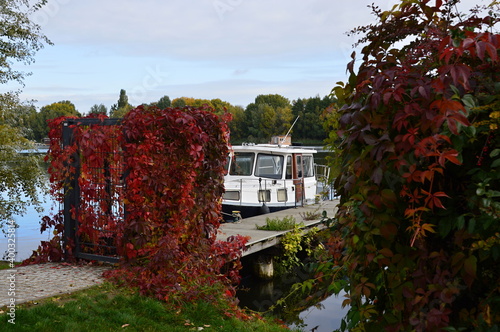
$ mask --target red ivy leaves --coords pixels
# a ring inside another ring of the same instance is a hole
[[[463,105],[459,102],[454,100],[444,99],[434,100],[430,106],[431,109],[436,108],[440,114],[435,118],[436,126],[439,127],[446,120],[448,127],[453,134],[458,135],[457,123],[460,123],[465,126],[469,126],[470,123],[466,116],[467,113]]]
[[[446,209],[444,205],[442,203],[439,197],[449,197],[446,193],[442,192],[428,192],[424,190],[422,190],[422,194],[426,195],[425,198],[425,203],[431,210],[435,207]]]
[[[220,297],[203,286],[219,284],[221,288],[229,288],[238,279],[239,259],[246,240],[238,236],[226,242],[215,242],[220,216],[220,198],[223,192],[223,177],[228,147],[228,116],[218,117],[209,107],[194,107],[159,109],[155,107],[146,108],[141,106],[129,112],[120,125],[83,125],[77,119],[73,126],[73,144],[63,148],[61,140],[62,124],[67,118],[54,119],[50,123],[51,148],[46,160],[50,162],[52,192],[62,203],[64,196],[62,192],[69,180],[78,175],[80,204],[71,208],[72,216],[79,224],[77,236],[84,241],[95,243],[113,241],[122,259],[120,268],[109,273],[110,278],[139,288],[142,293],[164,299],[175,299],[186,301],[201,299],[216,301]],[[62,260],[64,250],[61,246],[63,218],[46,224],[55,227],[60,233],[50,242],[45,242],[33,261]],[[229,261],[231,266],[225,273],[221,270]],[[90,252],[94,254],[106,254],[105,249]],[[65,251],[71,256],[73,248],[69,247]],[[100,116],[101,122],[107,118]]]
[[[487,56],[493,62],[498,61],[498,55],[497,51],[500,46],[500,36],[490,33],[490,32],[476,33],[472,31],[464,31],[466,38],[459,41],[459,45],[455,46],[456,41],[450,36],[445,37],[440,44],[439,47],[440,54],[438,58],[448,64],[455,62],[467,52],[468,55],[474,58],[476,57],[483,62]]]
[[[220,217],[220,198],[223,192],[223,175],[228,149],[228,128],[225,120],[218,117],[207,107],[195,108],[191,107],[165,109],[138,107],[127,114],[123,121],[124,143],[124,161],[127,166],[127,171],[125,199],[127,203],[127,217],[122,229],[124,236],[120,246],[124,259],[122,268],[111,273],[110,277],[138,287],[142,293],[170,300],[179,299],[190,300],[203,298],[210,301],[216,295],[205,293],[203,285],[219,283],[227,287],[238,278],[239,258],[246,239],[236,238],[229,242],[215,243],[215,239]],[[228,261],[233,265],[224,276],[220,271]]]
[[[338,214],[340,233],[346,246],[344,258],[350,281],[350,295],[354,305],[350,316],[364,321],[359,328],[398,330],[437,330],[447,326],[451,317],[459,321],[457,297],[466,298],[461,289],[474,287],[480,260],[472,253],[468,262],[460,264],[452,274],[449,268],[450,255],[447,250],[467,250],[464,239],[473,238],[461,221],[454,221],[455,214],[475,223],[474,217],[464,216],[469,206],[455,206],[469,200],[461,196],[475,186],[467,182],[472,172],[465,174],[471,162],[466,156],[475,155],[474,139],[481,135],[470,134],[482,130],[478,121],[488,112],[474,109],[475,130],[470,129],[469,114],[460,99],[467,94],[475,94],[478,105],[485,100],[483,94],[494,100],[497,92],[492,86],[498,81],[498,61],[500,46],[500,35],[487,32],[475,32],[499,22],[495,17],[473,18],[455,25],[444,15],[450,8],[436,0],[436,7],[430,7],[431,1],[404,1],[392,11],[383,12],[374,6],[374,12],[379,15],[380,23],[352,30],[367,35],[359,41],[368,44],[362,49],[363,61],[355,74],[353,61],[348,66],[349,82],[333,89],[344,105],[340,105],[338,135],[342,140],[340,148],[334,147],[343,165],[335,186],[342,196],[342,205]],[[397,203],[380,199],[388,190],[399,194]],[[374,252],[390,252],[395,255],[376,262]],[[365,286],[366,280],[384,280],[368,292]],[[413,41],[401,49],[394,44],[410,36]],[[455,183],[453,176],[458,174],[465,183]],[[358,322],[352,319],[353,327]]]

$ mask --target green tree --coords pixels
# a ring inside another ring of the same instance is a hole
[[[228,102],[222,100],[218,98],[216,98],[210,100],[208,105],[214,108],[217,115],[218,114],[219,115],[224,113],[225,112],[233,113],[234,106]]]
[[[278,107],[275,111],[274,126],[274,130],[269,133],[270,134],[269,138],[274,135],[285,135],[290,128],[293,121],[293,116],[290,105],[285,107]]]
[[[187,105],[185,96],[180,98],[176,98],[172,101],[172,105],[171,106],[175,108],[181,108]]]
[[[164,95],[166,96],[161,97],[157,103],[156,106],[161,109],[164,109],[171,106],[172,103],[169,97],[170,96]]]
[[[22,84],[27,73],[13,69],[13,61],[29,64],[33,62],[35,53],[42,48],[46,44],[52,44],[50,40],[40,32],[41,28],[30,20],[30,16],[46,4],[46,0],[33,1],[21,0],[3,0],[0,9],[0,85],[12,81],[16,81]]]
[[[257,104],[253,107],[247,108],[247,111],[251,109],[251,113],[246,114],[251,114],[250,118],[251,124],[250,130],[250,134],[258,140],[258,142],[264,142],[272,136],[276,134],[274,128],[276,113],[272,106],[265,104]]]
[[[128,97],[125,90],[121,88],[119,98],[117,105],[118,109],[123,108],[129,105],[128,101]]]
[[[294,139],[306,140],[304,139],[319,141],[323,141],[327,136],[323,126],[323,121],[322,116],[326,109],[332,104],[334,99],[328,96],[321,98],[317,96],[313,98],[299,99],[293,102],[292,109],[293,117],[295,118],[300,117],[293,129]]]
[[[21,104],[18,97],[18,92],[0,93],[0,224],[0,228],[15,215],[24,213],[30,204],[39,209],[38,189],[43,187],[43,173],[36,155],[20,154],[19,151],[32,149],[34,145],[23,136],[29,136],[25,123],[32,115],[32,108]],[[51,44],[50,40],[40,32],[41,28],[30,20],[30,15],[46,5],[46,0],[35,1],[17,0],[2,0],[0,8],[0,84],[4,84],[10,81],[16,81],[22,84],[27,73],[13,69],[14,62],[29,64],[33,62],[35,53],[42,48],[44,44]]]
[[[457,12],[457,1],[416,1],[404,0],[387,12],[373,5],[376,23],[354,29],[353,33],[361,33],[362,54],[360,66],[354,66],[355,53],[348,66],[349,80],[333,88],[339,102],[337,130],[341,143],[335,147],[341,170],[335,184],[341,200],[330,244],[332,265],[344,266],[345,278],[335,280],[331,288],[344,287],[350,309],[341,328],[352,331],[496,331],[500,323],[500,277],[498,266],[500,262],[500,138],[498,131],[500,124],[500,35],[494,32],[500,20],[498,3],[476,9],[467,16]]]
[[[247,132],[245,129],[245,110],[240,106],[235,106],[218,98],[209,100],[205,99],[200,99],[185,97],[179,97],[181,98],[176,98],[172,101],[171,106],[180,108],[186,106],[200,107],[206,105],[214,109],[215,113],[220,116],[227,112],[229,112],[232,116],[232,120],[229,124],[232,142],[245,140],[244,139]]]
[[[248,105],[245,111],[246,121],[248,132],[248,137],[250,140],[254,139],[258,142],[268,142],[272,136],[279,135],[284,135],[289,129],[292,123],[293,118],[290,100],[280,95],[274,94],[272,95],[260,95],[256,97],[255,102]]]
[[[258,95],[255,99],[254,103],[258,105],[261,104],[266,104],[270,106],[274,109],[276,109],[280,107],[285,108],[290,107],[291,105],[289,100],[283,96],[276,94],[269,94],[267,95]]]
[[[40,111],[36,116],[36,120],[32,123],[33,135],[35,139],[39,141],[48,136],[49,129],[47,121],[61,116],[70,116],[81,117],[81,114],[76,110],[75,106],[72,102],[65,100],[66,101],[61,101],[44,106],[40,110]]]
[[[40,192],[45,186],[45,177],[40,166],[41,161],[39,156],[34,154],[22,154],[18,151],[33,149],[32,143],[22,136],[21,131],[8,125],[0,124],[0,190],[1,194],[0,199],[0,229],[3,229],[7,221],[12,220],[15,215],[21,215],[26,212],[27,206],[34,205],[38,210],[40,205],[39,196]]]
[[[94,104],[90,109],[90,114],[102,114],[107,115],[108,111],[107,107],[103,104]]]
[[[125,90],[121,88],[119,98],[117,104],[112,105],[110,111],[110,117],[115,118],[121,118],[133,108],[133,106],[128,103],[128,97]]]
[[[0,94],[0,124],[7,125],[13,128],[17,128],[22,136],[30,140],[34,140],[34,134],[32,128],[33,119],[36,115],[36,109],[31,103],[21,103],[17,93],[9,92],[8,93]]]
[[[230,139],[232,144],[235,144],[237,142],[241,142],[245,140],[247,131],[245,125],[245,111],[243,107],[239,106],[233,106],[228,109],[232,116],[232,120],[229,124],[230,132]]]

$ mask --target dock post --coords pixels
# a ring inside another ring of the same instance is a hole
[[[253,263],[254,272],[257,277],[262,280],[269,280],[273,279],[274,275],[274,270],[273,257],[268,255],[259,255],[255,261]]]

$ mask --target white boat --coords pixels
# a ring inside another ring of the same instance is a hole
[[[318,175],[327,178],[328,167],[322,166],[320,174],[318,174],[318,166],[314,162],[314,155],[318,150],[290,145],[269,144],[246,144],[239,146],[231,146],[224,179],[225,192],[222,201],[223,212],[225,221],[232,221],[257,215],[317,202],[320,198],[318,188]]]

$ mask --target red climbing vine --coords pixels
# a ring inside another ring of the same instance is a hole
[[[64,241],[64,218],[60,212],[55,218],[44,218],[43,228],[55,226],[56,234],[52,241],[43,243],[39,249],[26,263],[33,263],[73,258],[75,246],[84,253],[110,255],[109,248],[116,247],[116,255],[121,257],[119,267],[106,274],[111,280],[137,288],[143,294],[170,301],[217,300],[221,294],[213,294],[214,287],[220,287],[222,294],[234,295],[233,285],[238,281],[239,260],[246,240],[241,237],[234,237],[225,241],[215,241],[220,219],[220,199],[224,190],[223,181],[224,168],[228,151],[228,115],[218,117],[209,107],[159,108],[141,106],[130,111],[118,125],[108,125],[106,116],[99,115],[97,123],[90,124],[85,119],[59,118],[50,121],[50,151],[46,159],[50,164],[49,169],[52,193],[61,204],[77,182],[78,203],[71,206],[71,216],[78,224],[76,235],[78,241]],[[62,127],[69,122],[72,131],[71,142],[62,145]],[[92,243],[86,247],[81,243]]]
[[[190,300],[202,298],[209,300],[218,295],[207,292],[207,286],[222,282],[226,286],[230,285],[227,275],[221,274],[221,270],[226,263],[237,264],[245,239],[236,238],[224,245],[215,241],[220,219],[220,198],[224,190],[223,175],[228,149],[228,132],[226,120],[218,117],[207,107],[195,108],[191,107],[165,109],[138,107],[127,114],[122,123],[124,135],[124,158],[127,168],[125,200],[127,205],[126,218],[122,226],[123,236],[119,244],[119,251],[124,258],[121,268],[108,274],[110,278],[139,288],[142,293],[164,300]],[[228,275],[235,277],[234,269],[228,269]],[[227,254],[232,260],[226,259]]]
[[[348,280],[334,280],[348,292],[350,309],[342,325],[344,330],[431,331],[448,330],[489,330],[500,324],[500,298],[498,265],[500,261],[500,143],[498,132],[500,97],[500,35],[493,32],[499,21],[490,8],[484,11],[491,14],[479,17],[480,10],[475,11],[467,18],[456,12],[455,1],[402,1],[391,10],[383,11],[372,5],[378,23],[356,29],[352,32],[366,34],[359,42],[365,43],[359,68],[355,72],[354,59],[348,65],[349,81],[333,88],[339,102],[338,121],[332,123],[341,141],[332,142],[341,171],[336,181],[336,188],[342,197],[336,226],[330,244],[332,253],[345,270]],[[339,245],[343,251],[339,258]]]

